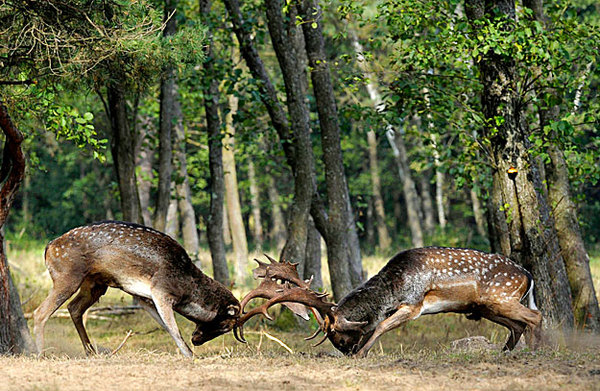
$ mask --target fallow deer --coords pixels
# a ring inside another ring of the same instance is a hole
[[[175,320],[174,310],[197,324],[191,338],[193,345],[200,345],[234,328],[240,315],[240,303],[226,287],[202,273],[193,263],[183,248],[172,238],[156,230],[136,224],[114,221],[106,221],[80,227],[71,230],[49,243],[45,251],[45,262],[53,282],[53,287],[48,296],[34,312],[34,333],[38,350],[43,351],[44,327],[48,319],[62,304],[79,290],[78,294],[67,306],[87,355],[96,352],[87,334],[82,319],[83,313],[105,293],[108,287],[118,288],[138,298],[140,305],[169,333],[184,356],[193,357],[192,350],[183,340]]]
[[[321,330],[325,335],[319,344],[328,338],[336,348],[345,354],[364,357],[382,334],[422,315],[446,312],[465,313],[469,319],[485,318],[508,328],[511,333],[503,350],[512,350],[527,327],[531,330],[532,342],[539,338],[542,316],[535,306],[533,295],[534,284],[531,274],[505,256],[468,249],[429,247],[404,251],[394,256],[380,272],[345,296],[336,304],[325,301],[326,294],[320,294],[310,289],[310,283],[298,283],[297,274],[288,280],[295,283],[279,285],[277,292],[263,305],[244,313],[245,300],[238,323],[240,334],[243,340],[243,323],[255,315],[262,314],[269,317],[267,309],[276,303],[287,302],[301,303],[315,310],[321,327],[311,338],[316,337]],[[529,308],[520,303],[527,298]],[[259,274],[269,276],[268,266],[266,273],[261,270]],[[266,269],[261,264],[258,269]]]

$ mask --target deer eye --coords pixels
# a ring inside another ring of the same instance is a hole
[[[232,305],[228,307],[227,314],[230,316],[235,316],[239,311],[239,307],[235,305]]]

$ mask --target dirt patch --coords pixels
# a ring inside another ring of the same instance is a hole
[[[81,359],[59,358],[0,357],[1,390],[18,390],[172,390],[196,389],[209,390],[226,389],[249,390],[380,390],[384,389],[453,390],[507,389],[514,390],[536,389],[553,390],[585,390],[600,389],[600,362],[595,352],[577,353],[571,351],[519,352],[508,354],[496,352],[469,353],[449,351],[441,352],[427,350],[403,356],[374,354],[366,359],[353,359],[322,354],[284,353],[251,354],[244,352],[203,356],[192,360],[170,354],[140,351],[109,357],[98,357]]]

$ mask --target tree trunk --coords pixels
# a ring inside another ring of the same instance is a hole
[[[260,97],[267,110],[273,126],[277,132],[288,164],[295,173],[296,158],[295,144],[292,140],[292,137],[287,116],[278,98],[276,89],[270,79],[256,47],[254,43],[254,35],[251,26],[242,17],[240,9],[239,0],[224,0],[234,32],[237,38],[241,54],[252,75],[255,79],[260,81],[257,86],[260,92]]]
[[[406,201],[407,213],[413,246],[418,247],[423,247],[423,234],[419,215],[420,205],[418,194],[408,166],[408,159],[406,155],[406,149],[402,135],[397,132],[388,123],[386,134],[389,143],[392,148],[396,162],[398,166],[400,179],[403,183],[403,190]],[[385,109],[384,104],[375,81],[376,77],[370,70],[363,55],[363,48],[359,41],[355,33],[351,30],[349,35],[358,58],[358,64],[368,80],[367,89],[370,97],[377,111],[381,112]]]
[[[235,161],[235,140],[234,142],[235,128],[233,122],[233,115],[237,112],[238,106],[238,98],[233,95],[229,95],[229,112],[225,115],[226,131],[223,141],[223,163],[226,203],[227,207],[227,212],[233,247],[235,260],[235,279],[237,283],[241,285],[244,281],[247,275],[248,255],[247,239],[241,210],[241,206],[238,189],[237,173]]]
[[[152,184],[153,173],[152,164],[152,159],[153,153],[148,141],[149,136],[155,134],[155,131],[151,116],[141,116],[138,112],[136,120],[136,132],[138,135],[135,152],[136,160],[136,165],[140,170],[140,175],[137,182],[143,224],[147,226],[152,226],[152,218],[149,210],[150,204],[150,195]]]
[[[181,228],[181,233],[184,247],[192,259],[197,259],[199,248],[199,243],[198,232],[196,224],[196,214],[192,204],[192,196],[187,168],[186,145],[186,137],[183,122],[183,115],[179,98],[179,94],[177,93],[173,106],[174,117],[176,121],[174,125],[174,138],[175,144],[173,150],[173,159],[177,172],[177,179],[174,186],[177,197],[177,206],[178,206]],[[176,92],[179,90],[176,84],[174,88]]]
[[[251,212],[252,220],[250,226],[256,250],[261,251],[263,244],[264,238],[261,215],[260,202],[260,190],[257,182],[254,163],[251,159],[248,162],[248,171],[249,187],[251,199]]]
[[[367,138],[369,154],[369,161],[374,204],[373,202],[374,212],[377,223],[378,243],[381,250],[387,250],[391,244],[391,240],[386,223],[383,201],[381,194],[381,186],[378,166],[376,133],[372,130],[367,131]],[[364,50],[358,39],[357,35],[353,30],[349,30],[349,36],[356,55],[358,59],[358,64],[368,80],[367,89],[372,102],[379,111],[379,106],[382,102],[381,97],[378,91],[375,75],[372,74],[363,55]]]
[[[214,61],[212,53],[212,36],[209,30],[209,42],[205,48],[206,60],[203,64],[203,72],[205,83],[203,84],[204,100],[208,136],[210,183],[210,209],[207,221],[207,235],[212,261],[214,279],[229,287],[229,273],[226,258],[225,245],[223,235],[224,199],[225,195],[223,173],[222,150],[222,136],[220,130],[220,125],[218,101],[219,94],[218,79],[214,77]],[[200,0],[200,16],[206,16],[210,13],[211,5],[210,0]]]
[[[328,262],[333,285],[333,280],[344,273],[343,269],[349,269],[351,286],[345,288],[342,281],[334,282],[337,286],[333,287],[334,295],[338,300],[350,291],[352,287],[358,286],[362,281],[362,264],[357,239],[355,242],[356,230],[343,163],[337,107],[334,94],[322,30],[321,20],[316,23],[306,23],[302,24],[311,77],[318,113],[319,122],[321,129],[321,140],[323,151],[323,159],[327,189],[328,219],[328,229],[324,236],[327,246]],[[304,0],[298,3],[299,11],[302,20],[309,21],[322,12],[318,3],[312,0]]]
[[[473,213],[476,224],[477,231],[480,236],[485,238],[487,231],[485,225],[485,214],[482,208],[477,192],[472,188],[469,190]]]
[[[175,186],[178,202],[178,208],[180,213],[181,223],[181,230],[184,247],[192,259],[197,259],[199,248],[199,241],[198,232],[196,224],[196,214],[192,204],[192,196],[187,169],[187,164],[185,140],[185,132],[180,122],[176,128],[176,146],[174,152],[174,159],[178,172],[179,178]]]
[[[175,239],[177,239],[179,235],[179,220],[178,207],[178,203],[176,199],[172,198],[168,206],[166,218],[166,224],[164,228],[163,232]]]
[[[313,278],[311,288],[317,290],[323,288],[321,256],[321,236],[316,228],[313,220],[309,218],[308,232],[306,254],[306,263],[302,274],[300,274],[304,280]]]
[[[111,149],[118,183],[123,220],[141,224],[142,220],[140,202],[138,193],[135,166],[135,146],[136,136],[131,129],[128,119],[125,99],[123,93],[123,86],[117,82],[110,84],[107,88],[109,116],[111,122],[112,138]]]
[[[444,192],[444,174],[441,170],[440,154],[438,149],[437,136],[434,134],[432,134],[433,148],[433,153],[435,166],[436,190],[436,204],[438,215],[438,221],[440,228],[444,229],[447,223],[445,211]]]
[[[393,150],[393,152],[398,168],[399,176],[402,183],[403,192],[405,199],[408,223],[411,233],[411,239],[413,247],[423,247],[424,243],[421,222],[419,215],[419,199],[415,184],[410,173],[410,168],[408,162],[408,158],[403,137],[394,131],[393,127],[389,126],[386,135]]]
[[[369,162],[371,177],[371,184],[373,195],[374,214],[376,219],[378,243],[378,247],[383,251],[387,251],[391,245],[391,240],[386,224],[383,200],[381,193],[381,184],[379,172],[377,153],[377,145],[376,134],[372,129],[367,132],[368,149],[369,153]]]
[[[575,322],[578,327],[600,333],[600,311],[589,265],[589,259],[580,230],[577,215],[576,207],[572,199],[567,165],[563,153],[557,145],[558,140],[550,140],[550,146],[547,151],[550,158],[544,167],[549,199],[562,256],[566,265],[566,269],[572,294],[572,302]],[[543,129],[559,119],[560,109],[558,105],[548,107],[539,107],[540,128]],[[523,5],[533,10],[533,17],[543,25],[547,20],[543,13],[543,0],[525,0]],[[559,94],[554,88],[536,91],[540,102],[545,102],[544,93],[552,95],[560,102]],[[545,76],[551,82],[552,73],[548,72]],[[554,138],[555,134],[551,132],[549,137]]]
[[[571,304],[571,296],[565,269],[554,227],[547,202],[537,190],[542,188],[539,173],[529,153],[529,131],[522,112],[516,79],[517,70],[513,59],[491,51],[486,53],[478,65],[483,86],[482,95],[483,114],[490,124],[497,124],[496,118],[504,118],[500,125],[486,130],[491,145],[490,158],[495,169],[493,176],[493,199],[499,201],[507,223],[510,251],[507,255],[530,270],[534,276],[537,298],[546,320],[553,325],[568,329],[573,327],[573,314]],[[485,4],[473,3],[467,6],[467,15],[472,22],[481,18],[501,15],[508,19],[515,19],[514,0],[491,1],[486,0]],[[508,176],[509,168],[516,168],[519,172],[514,176]],[[500,214],[498,210],[492,213]]]
[[[174,66],[167,66],[163,71],[161,76],[160,99],[159,155],[158,180],[158,189],[157,200],[154,218],[154,227],[160,231],[164,231],[167,223],[167,214],[170,203],[171,205],[172,165],[172,157],[173,153],[172,140],[174,132],[174,128],[181,119],[176,117],[176,113],[175,106],[178,99],[176,80],[176,70]],[[164,13],[165,26],[163,32],[163,37],[168,37],[176,34],[177,30],[176,19],[174,13],[177,6],[177,0],[165,0]]]
[[[431,196],[430,181],[430,174],[429,169],[420,173],[419,178],[419,182],[420,198],[422,202],[423,220],[423,227],[426,233],[430,235],[434,233],[435,227],[435,221],[434,214],[433,201]]]
[[[281,198],[280,196],[274,180],[270,173],[268,177],[269,184],[268,188],[269,188],[268,194],[270,206],[272,223],[269,236],[277,249],[278,253],[282,250],[285,244],[286,227],[285,220],[281,207]]]
[[[286,92],[288,111],[290,116],[295,154],[293,166],[294,176],[294,197],[288,213],[288,237],[281,255],[281,259],[293,262],[305,263],[308,218],[312,200],[314,179],[314,167],[312,147],[310,139],[309,112],[305,99],[306,93],[305,88],[306,82],[302,80],[304,74],[297,61],[297,49],[294,44],[298,41],[292,36],[297,33],[295,21],[285,22],[282,13],[282,3],[278,0],[265,1],[268,27],[272,42],[283,76]],[[281,141],[285,149],[285,141]]]
[[[11,120],[3,101],[0,101],[0,127],[5,136],[4,150],[0,172],[0,182],[4,182],[0,191],[0,354],[9,354],[32,353],[36,351],[27,327],[22,311],[19,297],[10,275],[4,247],[4,237],[2,229],[20,185],[24,177],[25,161],[21,147],[23,136]]]
[[[566,265],[566,270],[569,280],[572,296],[573,310],[576,324],[580,327],[595,332],[600,332],[600,312],[589,264],[589,259],[579,227],[576,211],[576,207],[571,197],[570,186],[568,175],[568,171],[562,151],[557,146],[553,145],[547,150],[551,160],[546,166],[546,175],[548,186],[548,194],[562,255]]]

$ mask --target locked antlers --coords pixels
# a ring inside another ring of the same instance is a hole
[[[302,317],[300,310],[306,311],[306,307],[310,307],[320,325],[319,329],[310,337],[306,338],[307,340],[315,338],[321,330],[325,334],[324,338],[314,346],[319,346],[333,330],[359,330],[367,322],[350,322],[336,314],[336,304],[325,301],[328,293],[319,293],[309,288],[313,280],[302,280],[299,276],[297,270],[297,264],[283,261],[279,262],[265,254],[271,263],[267,264],[255,259],[259,266],[253,272],[254,278],[263,278],[261,284],[245,296],[241,302],[241,310],[242,314],[234,330],[235,337],[241,342],[246,342],[243,335],[243,324],[255,315],[261,314],[271,321],[272,319],[268,312],[268,308],[280,302]],[[254,308],[245,314],[244,309],[250,300],[257,297],[269,299],[266,303]]]
[[[297,271],[297,264],[284,261],[279,262],[265,254],[270,264],[265,263],[255,259],[259,266],[253,272],[254,278],[261,278],[262,280],[258,287],[248,293],[240,302],[242,314],[234,330],[235,337],[241,342],[246,342],[243,335],[243,324],[255,315],[263,314],[267,319],[272,320],[267,310],[273,305],[280,303],[286,306],[296,314],[308,321],[308,315],[306,307],[320,308],[319,312],[330,312],[334,304],[327,303],[322,300],[328,294],[320,294],[310,289],[312,279],[304,281],[300,278]],[[244,314],[244,307],[254,298],[265,298],[270,300]]]

